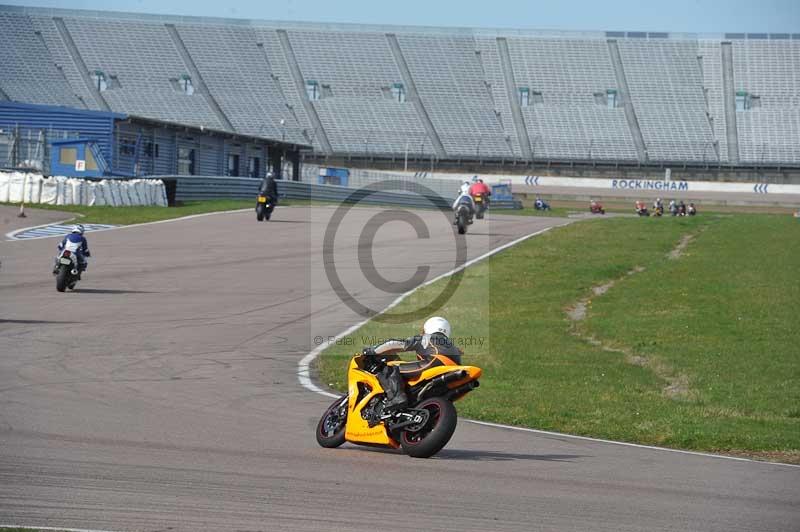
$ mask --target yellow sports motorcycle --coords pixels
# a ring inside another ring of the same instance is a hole
[[[456,429],[457,413],[453,403],[477,387],[482,371],[479,367],[458,365],[445,355],[435,355],[443,365],[422,368],[412,372],[402,371],[409,401],[408,406],[400,410],[384,412],[385,394],[376,376],[370,370],[374,369],[372,357],[357,354],[351,359],[348,370],[348,393],[335,401],[325,412],[317,425],[316,436],[318,442],[322,447],[333,448],[340,446],[346,441],[357,444],[393,448],[402,448],[405,453],[415,458],[426,458],[438,453],[448,442]],[[402,364],[398,359],[387,364]]]

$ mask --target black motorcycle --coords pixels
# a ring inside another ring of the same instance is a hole
[[[257,198],[256,212],[257,220],[260,222],[265,220],[269,220],[274,209],[274,202],[270,196],[261,194]]]

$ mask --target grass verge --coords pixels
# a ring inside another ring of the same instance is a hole
[[[793,462],[800,460],[800,329],[796,325],[800,309],[800,223],[786,216],[743,215],[735,217],[713,217],[650,219],[622,218],[576,223],[536,237],[468,269],[458,290],[439,312],[452,320],[456,335],[471,334],[481,322],[486,341],[466,349],[465,362],[485,367],[483,386],[458,404],[461,414],[477,419],[616,440]],[[371,321],[345,341],[326,350],[317,362],[321,381],[343,391],[346,360],[367,339],[413,335],[424,315],[396,326]],[[441,289],[438,282],[410,296],[396,311],[409,311]],[[583,300],[586,315],[577,322],[566,312]],[[687,235],[693,235],[678,259],[667,257]],[[476,304],[474,294],[488,287],[486,305]],[[592,291],[612,281],[616,283],[599,296]]]

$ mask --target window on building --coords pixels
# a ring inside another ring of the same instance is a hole
[[[145,142],[143,152],[146,157],[153,158],[159,158],[159,145],[151,141]]]
[[[122,157],[128,156],[129,157],[135,155],[136,147],[136,143],[135,139],[128,137],[120,137],[119,142],[119,156]]]
[[[608,89],[606,92],[607,107],[610,109],[617,108],[617,93],[616,89]]]
[[[750,99],[749,94],[745,91],[736,91],[735,106],[737,111],[744,111],[750,109]]]
[[[179,175],[195,175],[195,150],[192,148],[178,148],[178,165],[177,169]]]
[[[97,170],[98,168],[92,149],[88,146],[86,146],[85,153],[85,168],[88,170]]]
[[[319,99],[320,95],[319,85],[316,81],[312,80],[308,80],[306,83],[306,89],[309,100],[315,101]]]
[[[59,163],[63,165],[74,165],[77,159],[77,148],[71,147],[61,147],[59,155]]]
[[[240,156],[237,154],[228,154],[227,161],[227,176],[239,176],[239,166]]]
[[[105,91],[108,87],[107,79],[104,72],[100,70],[96,70],[92,72],[91,77],[93,81],[94,86],[97,90],[101,92]]]
[[[194,89],[190,75],[184,74],[179,78],[179,84],[181,91],[188,95],[192,95],[194,93]]]
[[[402,83],[396,83],[391,86],[391,91],[393,99],[400,103],[404,103],[406,100],[406,94],[404,86]]]
[[[248,175],[252,178],[256,178],[260,177],[260,157],[250,157],[248,161]]]
[[[530,92],[529,88],[525,87],[520,87],[518,90],[518,95],[519,105],[522,107],[528,107],[530,104]]]

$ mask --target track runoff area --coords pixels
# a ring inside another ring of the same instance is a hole
[[[415,222],[398,217],[385,224],[386,209],[360,208],[350,210],[336,229],[333,255],[324,257],[324,239],[336,212],[334,207],[279,208],[272,223],[257,224],[251,212],[240,212],[92,234],[93,262],[85,280],[74,294],[56,294],[48,270],[57,237],[0,243],[3,265],[0,282],[0,395],[4,403],[0,424],[0,524],[120,531],[170,527],[179,530],[261,529],[324,530],[373,530],[373,522],[391,522],[396,530],[418,530],[421,518],[433,530],[675,530],[789,530],[798,520],[798,469],[773,464],[731,460],[475,423],[461,423],[449,445],[433,460],[419,461],[394,453],[347,446],[333,451],[319,448],[313,438],[314,425],[331,399],[298,386],[298,367],[317,347],[364,320],[331,285],[327,268],[334,264],[342,284],[355,299],[382,310],[415,286],[397,287],[417,274],[421,256],[429,268],[417,285],[452,271],[458,251],[448,220],[436,211],[414,211],[429,235],[422,239]],[[466,240],[466,261],[478,259],[494,250],[568,220],[490,214],[488,221],[472,226]],[[400,285],[387,293],[363,265],[363,231],[372,226],[372,272]],[[364,505],[380,493],[364,521]],[[389,503],[400,492],[403,505]]]

